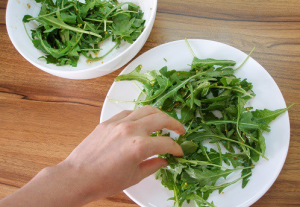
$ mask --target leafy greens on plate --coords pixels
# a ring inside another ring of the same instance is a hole
[[[77,0],[34,0],[38,3],[41,3],[41,9],[38,17],[33,17],[29,15],[25,15],[23,19],[24,27],[26,30],[25,23],[32,21],[36,21],[40,24],[33,30],[30,37],[35,47],[47,55],[40,57],[46,59],[47,63],[57,64],[57,66],[68,65],[76,67],[80,54],[84,55],[89,61],[94,61],[101,60],[116,48],[120,46],[121,42],[125,41],[132,44],[137,39],[144,29],[145,20],[142,19],[144,13],[141,11],[139,6],[129,2],[119,3],[115,0],[87,0],[83,3]],[[97,56],[101,49],[99,44],[110,38],[116,44],[102,56]]]
[[[269,124],[277,117],[285,112],[290,107],[272,111],[267,109],[261,110],[246,106],[247,102],[255,96],[252,84],[246,79],[235,77],[234,72],[244,64],[250,56],[252,52],[238,68],[233,60],[200,59],[195,56],[188,71],[167,70],[165,66],[158,71],[154,70],[144,73],[140,73],[142,66],[137,67],[130,73],[118,76],[114,81],[138,81],[144,85],[140,95],[136,101],[117,101],[121,102],[132,102],[138,105],[150,105],[159,109],[178,120],[186,126],[186,133],[174,140],[183,148],[184,156],[180,158],[169,154],[158,155],[168,161],[169,166],[159,170],[156,174],[156,178],[161,180],[162,185],[175,193],[171,199],[179,207],[185,202],[195,202],[195,206],[208,207],[215,206],[213,202],[208,202],[209,195],[215,190],[222,194],[223,189],[241,180],[242,188],[246,187],[252,174],[252,170],[261,157],[268,160],[265,155],[266,147],[265,139],[262,132],[270,132]],[[216,183],[221,178],[225,179],[235,171],[241,172],[240,177],[235,180],[221,184]],[[162,131],[151,134],[157,136],[161,135]],[[168,132],[164,136],[171,136]],[[210,148],[206,147],[209,142]]]

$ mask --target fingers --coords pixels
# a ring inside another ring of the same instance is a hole
[[[145,178],[154,173],[159,169],[167,166],[168,164],[166,160],[161,158],[153,158],[144,161],[139,165],[140,171],[140,180]]]
[[[134,111],[124,111],[116,115],[110,119],[105,122],[105,123],[109,123],[122,120],[125,121],[136,121],[139,126],[139,130],[140,129],[144,131],[145,129],[145,135],[148,135],[155,131],[162,130],[160,129],[166,128],[170,130],[174,131],[179,134],[181,134],[185,133],[185,130],[182,124],[178,121],[159,110],[151,106],[147,105]]]
[[[140,127],[141,128],[146,130],[147,135],[151,134],[153,132],[161,130],[165,128],[173,131],[179,134],[184,134],[185,132],[185,130],[183,126],[180,122],[173,118],[162,112],[158,112],[160,113],[155,113],[147,116],[141,119],[137,122]]]
[[[151,106],[147,105],[145,106],[144,106],[132,112],[133,113],[129,115],[126,119],[126,120],[131,121],[135,121],[140,119],[146,116],[156,113],[164,113],[159,110]]]
[[[143,138],[143,143],[145,143],[139,146],[142,146],[142,149],[138,149],[138,157],[139,161],[142,161],[154,155],[163,154],[167,154],[167,153],[180,157],[184,155],[182,149],[179,144],[177,144],[174,140],[169,137],[164,136],[161,136],[157,137],[149,137]]]
[[[115,115],[108,120],[103,123],[111,123],[117,121],[119,121],[123,119],[132,113],[132,111],[130,110],[125,110]]]

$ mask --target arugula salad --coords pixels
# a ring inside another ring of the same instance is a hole
[[[38,3],[41,3],[41,9],[37,17],[33,17],[29,15],[25,15],[23,19],[24,27],[34,46],[47,55],[40,57],[43,58],[48,62],[58,66],[69,65],[76,67],[79,57],[81,54],[87,58],[88,62],[101,60],[115,49],[120,46],[121,42],[125,41],[132,44],[137,39],[144,29],[145,20],[142,19],[143,13],[139,6],[129,2],[120,3],[116,0],[87,0],[83,3],[77,0],[34,0]],[[116,44],[104,54],[98,57],[101,50],[101,43],[109,38]],[[26,29],[25,24],[31,21],[37,21],[39,24],[32,32],[30,37]]]
[[[252,171],[259,159],[268,159],[265,155],[266,148],[265,139],[263,135],[263,131],[270,132],[269,124],[277,117],[287,111],[293,104],[289,107],[272,111],[267,109],[254,109],[250,106],[245,106],[247,102],[255,96],[252,83],[248,81],[235,76],[234,72],[243,66],[253,51],[249,55],[245,61],[237,68],[234,60],[198,59],[189,47],[194,56],[189,71],[183,71],[169,70],[165,67],[144,73],[140,73],[142,66],[138,66],[132,72],[116,77],[115,81],[137,81],[143,84],[140,95],[137,100],[124,102],[132,102],[138,105],[150,105],[159,109],[178,120],[186,126],[186,133],[174,139],[182,148],[185,154],[181,158],[168,154],[158,155],[168,161],[169,166],[159,170],[156,174],[156,178],[161,180],[162,185],[174,192],[174,196],[169,200],[174,200],[174,205],[181,207],[185,201],[189,203],[193,201],[197,207],[215,207],[214,203],[206,201],[214,190],[222,193],[223,189],[240,181],[244,189],[251,178]],[[239,178],[231,182],[225,181],[228,175],[236,171],[241,172]],[[162,130],[152,134],[152,136],[162,136]],[[216,184],[220,178],[224,178],[225,182],[221,184]],[[165,132],[164,136],[171,136]],[[211,147],[207,147],[208,142]]]

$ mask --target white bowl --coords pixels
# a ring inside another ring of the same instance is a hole
[[[130,61],[140,50],[145,43],[152,29],[156,14],[157,6],[157,0],[131,0],[125,2],[128,2],[132,2],[140,6],[142,11],[144,12],[145,25],[145,29],[136,41],[132,44],[123,42],[118,49],[117,48],[102,60],[90,63],[87,63],[87,59],[81,55],[77,67],[67,66],[57,66],[53,64],[47,64],[44,59],[37,59],[45,54],[35,48],[30,39],[29,39],[23,26],[22,20],[24,15],[28,14],[32,16],[37,16],[40,10],[40,4],[36,3],[35,0],[9,0],[8,2],[6,14],[6,23],[9,36],[14,46],[23,57],[35,66],[44,71],[60,77],[72,79],[87,79],[99,77],[115,71]],[[103,54],[115,44],[110,39],[102,44],[101,48],[104,49],[99,52]],[[35,28],[38,24],[32,20],[31,22],[25,24],[29,33],[31,34],[30,30]],[[124,2],[126,0],[119,0],[119,2]]]

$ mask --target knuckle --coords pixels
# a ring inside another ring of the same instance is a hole
[[[147,106],[143,106],[144,109],[150,112],[154,113],[158,111],[157,109],[149,105],[145,105]]]
[[[122,113],[126,115],[131,113],[133,111],[128,110],[124,110],[120,113]]]
[[[170,119],[171,121],[171,117],[165,113],[161,113],[160,116],[165,119]]]
[[[121,134],[125,135],[129,135],[133,133],[134,131],[134,127],[133,123],[129,122],[122,122],[124,123],[120,123],[118,126],[118,129]]]

